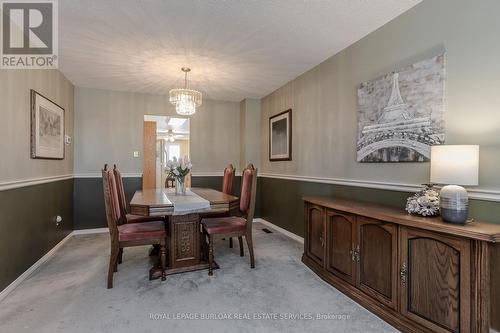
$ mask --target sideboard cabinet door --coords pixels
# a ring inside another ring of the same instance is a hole
[[[369,218],[358,216],[357,222],[359,237],[359,250],[357,254],[359,265],[357,277],[357,287],[372,297],[397,311],[397,298],[399,278],[398,263],[398,229],[397,225]]]
[[[355,235],[355,216],[347,213],[342,213],[332,210],[327,210],[326,215],[327,245],[327,257],[326,268],[329,272],[354,285],[355,281],[356,262],[355,249],[356,240]]]
[[[400,232],[401,259],[400,266],[401,306],[400,310],[401,314],[427,327],[435,332],[470,332],[470,240],[452,237],[433,232],[401,227]]]
[[[306,204],[305,209],[305,251],[307,256],[322,266],[324,265],[324,249],[325,241],[324,237],[325,233],[325,210],[323,207],[311,204]]]

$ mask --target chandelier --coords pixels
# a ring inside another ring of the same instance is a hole
[[[168,130],[168,133],[166,139],[168,141],[171,143],[175,142],[175,137],[172,130]]]
[[[188,89],[187,82],[187,75],[192,69],[185,67],[181,68],[185,75],[185,83],[184,88],[171,89],[169,93],[169,100],[171,104],[175,105],[177,114],[182,115],[191,115],[196,112],[196,108],[202,104],[202,96],[201,92],[192,89]]]

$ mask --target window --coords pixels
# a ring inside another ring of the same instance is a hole
[[[175,156],[176,160],[180,158],[180,145],[178,144],[169,144],[168,149],[168,160],[172,160]]]

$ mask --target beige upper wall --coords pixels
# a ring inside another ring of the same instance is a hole
[[[58,70],[0,70],[0,171],[0,182],[34,179],[53,176],[69,175],[73,174],[73,144],[65,147],[65,160],[30,159],[30,130],[31,126],[30,89],[35,90],[61,106],[65,109],[65,133],[73,137],[73,106],[74,86]]]
[[[124,173],[141,173],[143,165],[142,159],[143,143],[143,118],[144,114],[155,115],[176,115],[175,108],[168,102],[168,95],[158,95],[93,89],[76,87],[75,93],[75,171],[77,175],[99,173],[104,163],[116,163]],[[193,172],[218,172],[222,174],[224,168],[229,162],[239,166],[239,103],[235,102],[216,101],[204,99],[203,104],[191,118],[190,127],[190,153],[193,164]],[[142,153],[139,158],[134,158],[132,153],[136,150]]]
[[[480,174],[480,188],[500,189],[500,178],[498,172],[500,164],[500,21],[497,16],[500,11],[500,0],[483,0],[479,2],[471,0],[426,0],[368,36],[262,99],[261,171],[267,173],[338,178],[411,184],[429,182],[429,163],[377,164],[356,163],[357,113],[357,89],[360,83],[412,63],[446,51],[447,74],[446,93],[446,142],[450,144],[477,144],[481,145]],[[293,108],[293,162],[268,162],[268,117],[289,108]]]
[[[256,168],[260,168],[260,156],[261,116],[261,101],[258,99],[246,99],[240,102],[240,164],[242,168],[246,167],[251,162]]]

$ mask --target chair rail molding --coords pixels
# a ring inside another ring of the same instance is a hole
[[[207,172],[201,171],[197,172],[191,172],[191,175],[194,177],[221,177],[225,174],[221,171],[209,171]]]
[[[406,192],[417,192],[423,187],[419,184],[411,184],[384,182],[365,180],[335,178],[311,176],[290,175],[270,173],[261,173],[257,177],[302,181],[318,183],[359,187],[387,190]],[[53,182],[75,178],[100,178],[103,176],[99,173],[79,173],[75,174],[71,174],[33,178],[0,182],[0,191],[9,190],[29,186]],[[500,202],[500,190],[476,188],[467,188],[470,199],[482,200],[487,201]],[[219,177],[223,176],[223,172],[200,172],[192,172],[192,177]],[[138,178],[142,177],[142,173],[124,173],[123,178]]]
[[[416,192],[422,189],[422,184],[409,184],[399,183],[383,182],[367,180],[346,179],[338,178],[292,175],[269,173],[261,173],[258,177],[301,181],[327,184],[340,185],[358,187],[406,192]],[[500,202],[500,190],[473,188],[467,188],[470,199],[474,199],[488,201]],[[435,187],[439,188],[441,187],[437,186]]]
[[[223,176],[223,172],[219,171],[201,171],[197,172],[191,172],[192,177],[216,177]],[[97,172],[95,173],[76,173],[73,178],[101,178],[102,174]],[[142,172],[137,172],[139,173],[124,173],[123,172],[122,177],[127,178],[138,178],[142,177]]]
[[[65,174],[67,175],[48,176],[35,178],[31,178],[22,180],[14,180],[10,181],[0,182],[0,191],[9,190],[24,187],[42,184],[59,181],[69,179],[71,179],[75,176],[72,174]]]
[[[102,178],[102,174],[99,172],[95,172],[97,173],[78,173],[74,174],[74,178]],[[142,172],[138,172],[140,173],[122,173],[122,177],[125,178],[141,178],[142,176]]]

